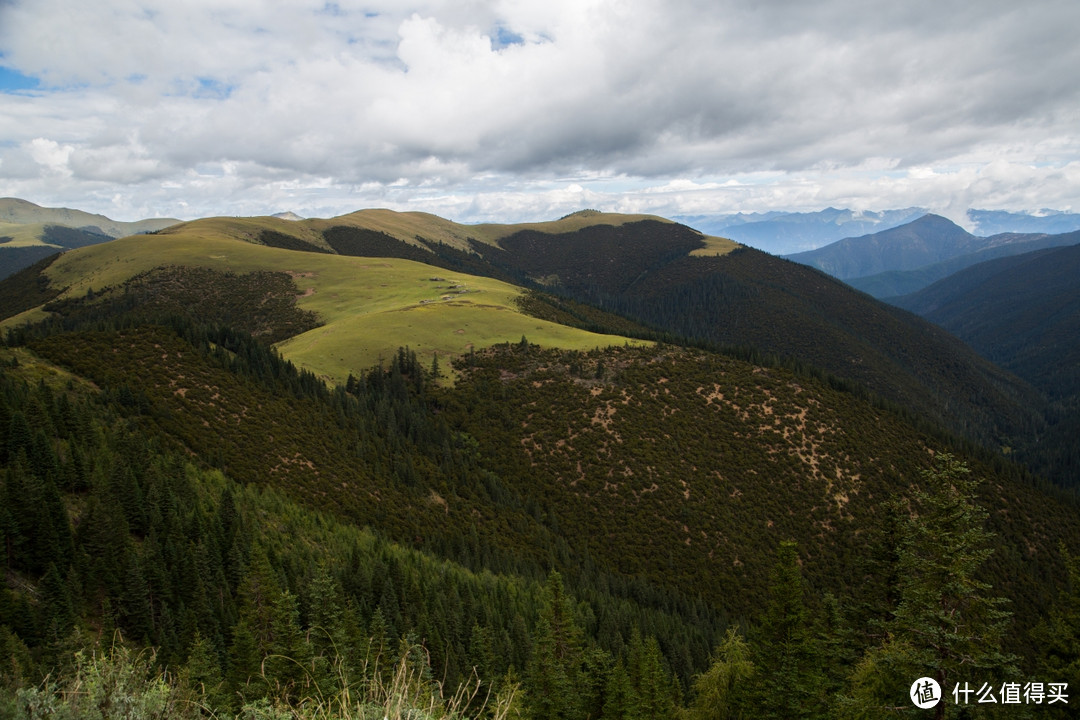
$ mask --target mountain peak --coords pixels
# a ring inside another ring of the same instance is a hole
[[[272,217],[285,220],[292,221],[301,221],[306,219],[291,211],[285,211],[272,215]]]
[[[949,218],[932,213],[928,213],[907,224],[912,227],[916,225],[923,226],[948,227],[964,230]]]

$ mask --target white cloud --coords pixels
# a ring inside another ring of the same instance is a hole
[[[234,214],[292,209],[342,213],[371,203],[455,213],[460,220],[512,219],[573,210],[574,201],[670,214],[770,209],[817,209],[835,203],[863,209],[908,206],[1079,207],[1080,87],[1073,80],[1080,53],[1071,31],[1080,24],[1080,4],[1047,0],[1024,3],[911,0],[906,3],[612,0],[475,0],[471,2],[398,1],[148,0],[10,0],[0,4],[0,63],[41,80],[45,89],[4,95],[0,117],[0,193],[116,214],[122,209],[159,208],[154,214]]]

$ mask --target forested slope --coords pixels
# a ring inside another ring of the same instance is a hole
[[[561,295],[520,295],[521,307],[556,321],[669,339],[695,335],[701,346],[721,346],[730,316],[766,347],[727,354],[673,343],[574,350],[541,347],[531,337],[428,362],[404,346],[376,367],[345,359],[357,371],[336,387],[282,359],[269,343],[317,330],[324,317],[300,302],[295,252],[254,247],[248,258],[274,257],[274,267],[227,273],[205,268],[106,269],[125,282],[51,299],[47,321],[10,330],[0,351],[0,512],[5,578],[0,607],[0,711],[78,701],[71,689],[106,671],[84,659],[117,641],[108,663],[142,667],[145,694],[166,667],[174,672],[158,695],[188,702],[186,716],[243,714],[247,717],[364,717],[338,702],[352,696],[387,716],[391,666],[409,673],[407,709],[447,718],[454,707],[468,717],[607,718],[709,717],[717,708],[772,717],[872,717],[907,700],[904,677],[933,663],[951,680],[976,657],[979,679],[1069,681],[1080,638],[1075,618],[1080,518],[1076,498],[933,422],[877,400],[860,385],[797,362],[766,362],[771,342],[811,346],[862,331],[879,342],[911,324],[903,314],[881,315],[876,303],[848,306],[822,274],[745,250],[707,259],[652,248],[652,266],[626,282],[626,262],[580,271],[554,251],[549,264],[501,269],[533,276],[555,267]],[[957,364],[922,370],[986,410],[987,378],[954,355]],[[649,243],[653,231],[630,223],[592,238],[600,244]],[[768,326],[758,307],[770,308],[790,332],[795,317],[819,319],[794,336]],[[919,636],[927,623],[945,635],[930,658]],[[15,280],[46,299],[51,289],[30,272]],[[891,363],[913,362],[908,338],[895,340]],[[950,628],[937,628],[931,613],[944,602],[950,606]],[[690,307],[685,328],[658,329]],[[607,311],[568,298],[592,294]],[[550,239],[528,234],[518,240],[547,247]],[[124,654],[156,651],[143,665]],[[469,699],[447,698],[461,685]]]

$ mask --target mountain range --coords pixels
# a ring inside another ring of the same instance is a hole
[[[1080,230],[1057,234],[1035,233],[1003,233],[985,237],[973,235],[946,218],[929,214],[897,227],[863,236],[846,238],[821,248],[788,256],[792,260],[818,268],[875,297],[882,298],[909,294],[964,268],[994,258],[1020,254],[1043,248],[1064,246],[1080,242]]]
[[[1073,440],[1080,435],[1080,282],[1080,238],[1073,232],[1074,244],[1065,247],[1044,249],[976,264],[911,294],[890,299],[892,303],[916,313],[951,332],[985,357],[1030,382],[1050,399],[1048,431],[1062,440],[1047,439],[1047,444],[1058,448],[1051,463],[1055,469],[1043,469],[1054,476],[1072,475],[1080,465],[1080,447]]]
[[[710,215],[686,215],[675,218],[713,235],[723,236],[774,254],[786,255],[813,250],[838,240],[880,232],[914,221],[928,213],[925,209],[913,208],[875,212],[828,208],[815,212],[787,212],[779,211]],[[971,209],[966,212],[966,225],[976,235],[987,236],[1005,233],[1030,233],[1059,234],[1080,229],[1080,215],[1061,211],[1044,210],[1037,213],[1024,213]]]
[[[809,717],[867,716],[907,702],[919,639],[902,620],[933,589],[919,580],[938,568],[965,590],[950,594],[949,654],[978,632],[978,658],[992,680],[1002,673],[1072,680],[1057,648],[1080,649],[1067,627],[1080,535],[1075,468],[1059,460],[1076,441],[1059,431],[1070,406],[1019,363],[996,365],[944,329],[817,270],[660,217],[583,211],[543,223],[464,225],[423,213],[364,210],[330,219],[206,218],[73,249],[20,270],[0,283],[0,437],[5,585],[0,596],[0,702],[50,693],[40,677],[69,677],[88,688],[95,665],[70,669],[69,648],[103,645],[115,630],[134,648],[154,648],[157,667],[179,668],[174,687],[216,713],[254,716],[270,707],[307,717],[314,697],[351,698],[388,713],[386,665],[401,668],[412,706],[449,718],[447,689],[476,682],[460,715],[490,717],[484,696],[519,716],[581,718],[708,717],[720,707],[755,707],[763,716],[784,717],[776,685]],[[1019,282],[1067,289],[1072,256],[1039,257]],[[1036,337],[1071,334],[1069,305],[1061,316],[1042,310]],[[969,311],[1003,279],[965,282]],[[742,695],[710,680],[732,670],[738,656]],[[965,240],[934,217],[893,236],[931,227]],[[1036,299],[1014,291],[1016,309]],[[940,659],[955,672],[968,660]]]
[[[0,278],[6,277],[16,271],[60,250],[81,247],[124,236],[155,231],[179,222],[174,219],[157,218],[131,222],[118,222],[101,215],[64,208],[45,208],[24,200],[13,198],[0,198]]]

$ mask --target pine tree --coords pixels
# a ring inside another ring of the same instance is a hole
[[[633,713],[634,699],[629,676],[620,657],[609,674],[604,694],[605,698],[603,709],[603,720],[631,720]]]
[[[734,628],[729,628],[724,638],[715,650],[712,663],[706,672],[696,677],[693,683],[694,702],[685,716],[686,720],[736,720],[757,716],[757,711],[752,704],[749,691],[756,669],[751,659],[752,649]]]
[[[532,654],[528,664],[526,679],[526,689],[532,701],[533,717],[554,720],[572,720],[584,717],[583,702],[581,691],[585,683],[582,677],[581,630],[576,623],[572,602],[565,592],[559,573],[552,571],[545,586],[544,604],[537,624]]]
[[[635,628],[632,634],[627,661],[627,669],[632,690],[632,711],[628,717],[634,720],[674,716],[675,700],[672,695],[672,679],[663,666],[663,657],[656,639],[652,637],[643,640],[639,631]]]
[[[261,668],[262,656],[259,650],[258,641],[248,618],[242,616],[232,630],[232,641],[229,648],[228,670],[225,680],[225,684],[229,697],[233,699],[243,698],[246,702],[265,696],[267,688],[261,679]]]
[[[887,707],[907,705],[911,681],[925,676],[935,679],[945,699],[934,708],[935,718],[944,718],[953,706],[949,696],[953,686],[962,681],[1000,683],[1016,676],[1015,658],[1002,650],[1002,641],[1012,614],[1003,608],[1007,600],[990,595],[991,586],[976,575],[992,553],[990,533],[984,528],[987,513],[976,501],[977,480],[971,479],[968,467],[949,453],[940,453],[913,492],[911,515],[903,520],[898,550],[899,602],[887,627],[888,635],[883,644],[870,650],[859,663],[849,681],[851,692],[842,702],[845,716],[873,717]]]
[[[49,639],[55,641],[65,638],[75,626],[75,613],[67,583],[54,563],[50,563],[41,582],[42,625]]]
[[[798,560],[797,544],[791,540],[780,543],[774,569],[769,601],[759,635],[759,695],[764,717],[797,718],[814,716],[821,708],[823,681],[821,647],[811,622],[805,600],[805,590]]]
[[[301,697],[310,677],[312,655],[311,648],[299,623],[299,611],[296,597],[286,590],[280,593],[274,603],[272,615],[272,639],[269,655],[266,660],[265,667],[267,678],[271,684],[277,687],[281,696],[296,700]]]
[[[1045,677],[1053,677],[1055,682],[1067,682],[1070,688],[1080,688],[1080,557],[1069,554],[1062,545],[1061,551],[1065,561],[1067,576],[1066,585],[1046,616],[1035,628],[1032,635],[1039,648],[1039,662]]]
[[[200,633],[196,631],[188,659],[180,673],[181,682],[195,690],[204,703],[213,711],[223,709],[227,703],[227,697],[224,693],[224,683],[218,658],[211,644]]]

